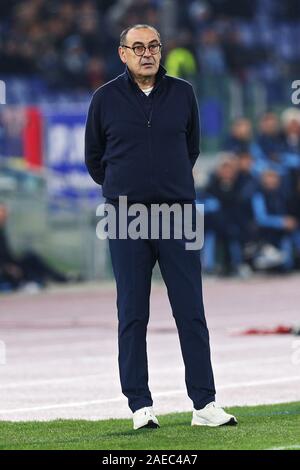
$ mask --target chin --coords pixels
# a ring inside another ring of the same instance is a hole
[[[151,76],[155,75],[157,73],[158,69],[157,67],[152,67],[149,69],[144,70],[142,67],[141,73],[144,77]]]
[[[152,72],[148,71],[150,72],[146,73],[145,72],[141,74],[143,77],[151,77],[156,74],[156,71],[153,70]]]

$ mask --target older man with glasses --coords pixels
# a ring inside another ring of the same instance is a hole
[[[85,149],[86,164],[92,178],[101,185],[105,199],[120,211],[120,196],[126,196],[129,204],[141,203],[149,207],[153,204],[190,204],[195,214],[195,192],[192,170],[199,153],[199,119],[197,103],[192,87],[188,82],[166,75],[166,70],[160,65],[162,45],[159,32],[150,25],[135,25],[122,32],[120,38],[119,57],[126,66],[124,73],[98,89],[94,94],[89,109],[86,126]],[[160,426],[152,408],[153,403],[148,384],[148,373],[146,343],[146,334],[149,317],[149,305],[152,271],[157,260],[167,289],[170,302],[178,331],[185,368],[185,377],[187,392],[194,405],[192,425],[219,426],[225,424],[236,424],[236,418],[215,404],[215,388],[210,356],[209,337],[205,318],[202,295],[200,254],[198,250],[186,250],[184,239],[165,239],[161,236],[157,239],[110,238],[109,243],[114,273],[116,279],[119,328],[119,367],[122,390],[133,413],[134,429]]]

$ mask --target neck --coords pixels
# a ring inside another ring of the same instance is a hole
[[[141,90],[153,87],[155,83],[155,76],[145,77],[140,77],[134,76],[134,79]]]

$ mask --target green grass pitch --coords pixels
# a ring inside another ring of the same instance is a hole
[[[300,449],[300,402],[294,403],[265,406],[228,408],[228,411],[236,415],[239,422],[239,426],[212,428],[190,426],[191,413],[177,413],[159,416],[160,429],[144,429],[136,431],[132,430],[132,420],[127,420],[86,421],[82,420],[60,420],[40,422],[12,422],[4,421],[0,422],[0,449],[4,450],[15,449],[45,449],[108,450],[209,450],[268,449],[272,448]]]

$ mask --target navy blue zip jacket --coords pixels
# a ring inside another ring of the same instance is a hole
[[[161,202],[194,201],[195,193],[192,169],[199,153],[199,116],[197,103],[192,86],[186,81],[168,76],[165,69],[160,65],[152,92],[147,96],[142,92],[134,81],[127,66],[124,73],[96,90],[92,98],[86,123],[85,142],[85,160],[87,168],[94,181],[102,186],[103,194],[107,199],[116,200],[121,195],[126,195],[129,202]]]

